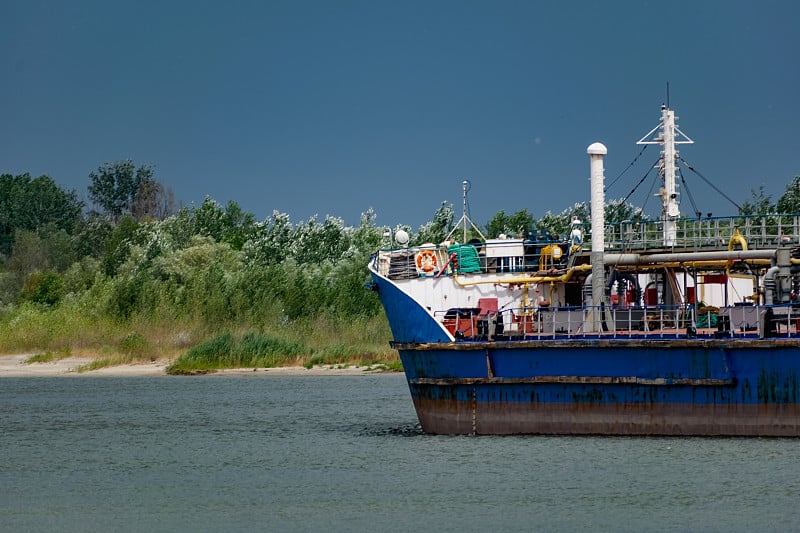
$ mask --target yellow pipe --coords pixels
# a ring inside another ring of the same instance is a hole
[[[519,285],[548,282],[561,283],[569,281],[574,273],[592,270],[590,264],[576,266],[557,276],[549,276],[545,275],[486,280],[464,282],[460,280],[458,274],[453,275],[454,281],[460,286],[464,287],[483,284],[514,284]],[[728,260],[708,260],[700,261],[669,262],[665,263],[642,265],[627,265],[623,268],[617,268],[621,271],[634,271],[667,268],[718,268],[722,270],[728,268]],[[772,264],[771,260],[765,259],[750,259],[742,262],[752,265],[762,265],[767,266]],[[800,259],[791,258],[791,264],[800,265]]]
[[[742,236],[737,228],[731,236],[728,247],[728,251],[733,251],[737,242],[741,247],[744,252],[749,248],[744,237]],[[726,276],[730,277],[730,271],[733,261],[729,260],[726,267]]]
[[[523,316],[532,316],[533,312],[529,296],[529,284],[523,284],[522,311]]]
[[[735,245],[737,242],[741,246],[743,251],[748,251],[748,246],[745,238],[742,236],[737,228],[731,236],[728,247],[729,252],[735,250]]]
[[[572,276],[575,271],[587,271],[592,269],[591,264],[581,265],[569,269],[563,274],[556,276],[532,276],[511,278],[495,280],[487,280],[464,282],[460,281],[458,274],[453,274],[453,279],[458,285],[463,287],[484,284],[527,284],[547,282],[567,282]]]

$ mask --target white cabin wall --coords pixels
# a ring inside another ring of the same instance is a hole
[[[753,301],[750,297],[754,294],[753,279],[749,277],[736,277],[730,276],[728,280],[728,306],[737,303],[750,303]],[[725,296],[725,284],[713,283],[701,283],[695,290],[695,302],[704,302],[707,306],[722,307],[726,305]],[[649,284],[653,280],[650,274],[639,274],[638,279],[643,292]],[[686,291],[684,285],[684,277],[679,273],[677,277],[679,291],[684,301],[686,301]],[[689,288],[694,287],[694,278],[687,274],[685,281],[685,286]],[[661,298],[660,292],[661,287],[657,287]],[[617,289],[613,286],[612,293]]]
[[[753,294],[753,282],[751,278],[738,278],[730,277],[728,280],[728,305],[733,305],[736,303],[753,303],[750,298]],[[725,284],[703,284],[698,292],[697,297],[698,301],[703,301],[706,305],[710,305],[716,307],[721,307],[725,305]]]
[[[442,319],[445,311],[452,308],[471,308],[478,307],[480,298],[498,298],[498,309],[518,310],[522,303],[523,292],[521,288],[511,289],[504,285],[496,285],[483,276],[482,280],[490,282],[463,287],[458,285],[451,276],[443,276],[437,279],[431,277],[407,280],[395,280],[396,285],[433,313],[438,319]],[[470,276],[464,276],[462,281],[468,283],[477,279]],[[532,288],[529,293],[529,297],[532,301],[536,297]],[[502,278],[497,276],[498,281]]]

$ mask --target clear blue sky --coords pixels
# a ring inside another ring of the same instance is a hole
[[[481,225],[502,208],[509,214],[525,207],[538,218],[548,210],[557,212],[589,197],[587,146],[596,140],[607,144],[606,177],[610,182],[641,150],[634,143],[657,124],[669,81],[671,105],[680,117],[679,127],[696,142],[681,149],[681,156],[739,203],[762,184],[776,200],[800,168],[800,1],[549,1],[184,1],[6,0],[0,4],[0,172],[45,174],[87,199],[88,174],[104,162],[127,159],[156,166],[156,179],[171,187],[183,205],[200,204],[207,195],[224,204],[232,199],[261,219],[279,209],[297,222],[315,214],[340,216],[351,226],[368,207],[374,208],[382,225],[408,224],[417,229],[445,199],[461,213],[461,180],[471,180],[470,215]],[[700,210],[722,215],[736,210],[694,174],[684,173]],[[653,146],[607,195],[623,198],[659,155]],[[649,181],[631,200],[644,203]],[[692,211],[684,193],[681,211]],[[646,204],[652,212],[658,203],[652,197]]]

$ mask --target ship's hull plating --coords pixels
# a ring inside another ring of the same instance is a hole
[[[398,344],[416,410],[424,432],[436,434],[537,434],[800,436],[800,359],[800,341],[794,340],[722,340],[648,341],[556,341],[516,342],[501,347],[491,343]]]

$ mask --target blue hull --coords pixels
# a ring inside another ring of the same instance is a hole
[[[412,396],[423,430],[437,434],[559,434],[776,436],[800,436],[800,386],[797,369],[800,346],[796,340],[753,341],[637,341],[621,340],[604,342],[556,341],[518,342],[502,347],[488,343],[413,346],[398,345]]]

